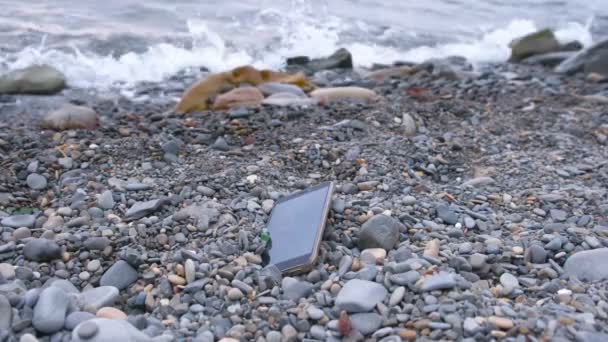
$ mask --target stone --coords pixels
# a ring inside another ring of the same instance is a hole
[[[42,128],[47,129],[60,130],[58,131],[77,129],[92,130],[96,129],[99,125],[97,112],[87,107],[74,105],[70,104],[66,104],[56,110],[51,112],[44,117],[41,123]]]
[[[135,220],[142,218],[151,214],[155,212],[161,208],[168,201],[164,198],[159,198],[161,199],[156,199],[144,202],[137,202],[130,207],[126,212],[126,216],[128,219]]]
[[[237,301],[241,300],[244,296],[244,295],[240,289],[236,288],[231,288],[228,292],[227,296],[228,296],[229,299],[233,301]]]
[[[23,249],[23,256],[27,259],[32,261],[41,262],[45,262],[61,258],[62,252],[60,247],[54,241],[42,238],[38,239],[34,239],[27,242]]]
[[[15,278],[16,274],[15,272],[15,268],[13,265],[6,263],[0,263],[0,276],[7,280],[11,280]]]
[[[183,277],[173,274],[172,274],[167,277],[169,281],[172,285],[179,285],[181,286],[186,285],[186,279],[183,278]]]
[[[440,290],[448,290],[453,288],[457,286],[457,282],[454,275],[450,273],[445,272],[441,272],[437,274],[430,277],[426,278],[420,287],[420,290],[424,292],[428,292]]]
[[[540,65],[545,67],[549,67],[553,68],[576,54],[576,52],[568,51],[561,51],[555,52],[547,53],[536,55],[523,59],[520,63],[531,65]]]
[[[45,177],[41,175],[34,173],[33,173],[29,175],[28,176],[26,180],[27,185],[33,190],[42,190],[46,188],[47,186],[47,181]]]
[[[567,217],[567,213],[565,211],[557,209],[551,209],[550,211],[550,215],[553,220],[557,222],[562,222],[566,221]]]
[[[220,151],[229,151],[231,148],[223,137],[219,136],[211,147],[213,149]]]
[[[375,332],[382,326],[383,320],[382,316],[381,316],[376,313],[357,313],[349,316],[349,318],[353,328],[359,332],[364,336],[372,335]]]
[[[215,100],[213,106],[213,110],[224,110],[233,108],[254,107],[261,105],[262,101],[264,100],[264,96],[260,90],[254,87],[239,87],[241,88],[236,88],[226,93],[219,95]]]
[[[303,97],[289,93],[278,93],[271,95],[263,100],[261,104],[272,106],[280,106],[282,107],[289,106],[299,107],[316,105],[320,102],[315,99],[307,97]]]
[[[511,62],[518,62],[531,56],[553,52],[559,51],[561,46],[551,29],[545,29],[540,31],[534,32],[515,40],[510,44],[511,50],[511,56],[509,60]]]
[[[33,228],[36,220],[36,215],[14,215],[12,216],[8,216],[3,218],[0,222],[1,225],[4,226],[14,228],[18,228],[22,227]]]
[[[37,331],[44,334],[51,334],[61,330],[64,325],[67,311],[70,300],[67,294],[61,289],[57,287],[51,286],[42,291],[37,301],[35,306],[32,320],[32,324]]]
[[[445,224],[454,225],[458,222],[458,215],[450,209],[451,208],[447,205],[442,204],[436,207],[437,215]]]
[[[106,210],[112,209],[114,207],[115,203],[112,192],[113,191],[107,190],[100,194],[100,195],[97,200],[97,204],[99,208]]]
[[[406,290],[405,287],[401,286],[395,289],[391,295],[389,301],[389,306],[395,306],[400,303],[403,299],[405,295]]]
[[[283,294],[288,298],[296,302],[301,298],[306,297],[311,293],[313,289],[313,285],[309,282],[305,281],[300,281],[294,278],[286,277],[282,279],[282,284]]]
[[[556,72],[566,74],[572,74],[583,71],[587,73],[592,72],[605,75],[601,72],[607,67],[605,62],[608,51],[608,39],[604,39],[581,51],[559,64],[555,69]],[[603,64],[598,64],[603,60]]]
[[[470,336],[474,335],[482,329],[481,325],[473,318],[472,317],[468,317],[464,319],[463,328],[466,334]]]
[[[391,67],[373,71],[365,75],[366,78],[377,82],[383,82],[392,79],[399,79],[406,78],[419,71],[418,69],[407,66],[398,66],[396,67]]]
[[[89,289],[82,292],[79,297],[81,301],[85,307],[90,308],[96,311],[103,307],[112,306],[119,298],[119,291],[117,287],[111,286],[100,286],[100,287]]]
[[[54,94],[60,92],[65,88],[66,82],[64,75],[56,69],[47,65],[33,65],[25,68],[14,70],[0,77],[0,94],[22,94],[45,95]]]
[[[281,334],[282,336],[281,341],[286,342],[296,342],[298,333],[297,330],[291,325],[287,324],[286,323],[281,330]]]
[[[375,306],[383,301],[387,294],[387,291],[385,287],[375,282],[356,279],[354,279],[347,282],[338,294],[335,303],[339,310],[345,310],[352,313],[367,312],[372,310]]]
[[[11,305],[8,299],[8,298],[1,294],[0,295],[0,329],[7,330],[9,330],[11,326],[12,318],[12,314],[13,314]]]
[[[469,187],[474,187],[474,188],[478,187],[482,187],[487,185],[494,184],[495,182],[493,178],[485,176],[481,176],[483,177],[477,177],[464,182],[461,186],[464,188]]]
[[[277,94],[289,94],[294,95],[299,98],[307,97],[306,93],[299,87],[294,85],[282,83],[272,82],[264,83],[258,86],[258,88],[262,93],[263,95],[268,97]]]
[[[189,284],[194,282],[196,277],[196,266],[193,260],[189,259],[187,259],[184,265],[186,282]]]
[[[314,320],[319,320],[325,316],[325,313],[320,309],[312,305],[307,308],[307,313],[310,318]]]
[[[374,216],[363,224],[359,233],[359,246],[361,249],[376,248],[381,248],[385,250],[392,250],[399,239],[399,232],[406,229],[399,221],[391,217],[382,214]]]
[[[595,282],[608,280],[608,263],[606,263],[608,256],[608,248],[597,249],[577,252],[567,259],[564,265],[565,274],[571,277],[575,277],[582,281]]]
[[[361,254],[360,259],[363,264],[374,265],[379,264],[383,264],[387,254],[386,250],[381,248],[372,248],[363,250]]]
[[[519,287],[519,282],[517,278],[511,274],[509,273],[504,273],[500,276],[500,280],[502,287],[503,285],[503,294],[505,295],[509,295],[514,292],[513,291]]]
[[[97,311],[96,316],[98,318],[104,318],[116,320],[127,320],[127,315],[122,311],[118,309],[111,307],[103,307]]]
[[[72,331],[71,338],[71,342],[97,342],[120,341],[131,341],[142,342],[146,341],[155,342],[165,342],[174,341],[173,337],[166,335],[159,336],[152,338],[139,330],[127,321],[123,320],[114,320],[102,318],[95,318],[81,323]]]
[[[351,86],[351,87],[318,88],[311,92],[310,95],[313,99],[317,99],[320,103],[325,104],[339,101],[350,100],[354,100],[367,102],[376,100],[379,96],[372,90],[360,87]]]
[[[31,237],[31,231],[29,228],[25,227],[23,227],[16,229],[13,233],[13,239],[17,241],[29,238]]]
[[[524,256],[524,260],[536,264],[541,264],[546,262],[547,256],[548,254],[546,250],[541,246],[537,244],[532,244],[526,251]]]
[[[100,286],[114,286],[119,290],[123,290],[133,283],[138,279],[138,272],[131,266],[123,260],[119,260],[110,267],[104,274],[101,278],[99,282]]]
[[[404,273],[400,273],[391,275],[389,279],[390,279],[392,283],[399,285],[411,285],[417,282],[420,278],[420,274],[416,271],[412,270]]]
[[[402,125],[404,134],[406,137],[410,137],[414,136],[417,132],[417,125],[413,117],[408,113],[403,113],[402,118]]]
[[[73,330],[79,324],[88,320],[94,319],[96,316],[93,314],[89,312],[80,311],[76,311],[71,313],[66,317],[65,324],[65,328],[69,330]]]
[[[83,245],[87,251],[101,251],[105,249],[106,247],[110,245],[110,240],[106,237],[89,237],[84,241]]]
[[[492,316],[488,317],[488,322],[493,325],[503,330],[508,330],[514,327],[514,324],[512,320],[505,317]]]
[[[298,66],[296,65],[305,66],[314,71],[328,70],[331,69],[352,69],[353,67],[352,55],[349,51],[343,48],[340,48],[331,55],[324,58],[310,59],[306,57],[293,57],[287,59],[287,65],[290,66]]]
[[[435,258],[439,258],[440,242],[438,239],[434,239],[426,243],[426,245],[423,254],[426,257]]]

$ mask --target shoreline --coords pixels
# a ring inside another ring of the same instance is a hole
[[[608,226],[608,102],[581,96],[608,93],[608,83],[591,81],[584,74],[558,75],[544,67],[515,64],[488,65],[480,74],[470,78],[466,63],[438,64],[434,71],[375,83],[348,70],[318,71],[310,79],[326,81],[326,86],[359,86],[372,89],[382,98],[375,102],[345,101],[301,108],[268,106],[165,116],[171,95],[180,94],[188,81],[169,80],[164,88],[154,84],[137,90],[150,96],[150,102],[135,103],[123,97],[113,99],[91,98],[79,91],[56,97],[1,96],[0,152],[0,233],[0,313],[11,313],[8,327],[0,326],[0,333],[15,339],[29,333],[43,341],[72,335],[87,341],[75,325],[96,316],[129,321],[128,327],[97,320],[96,338],[111,338],[116,328],[135,339],[145,333],[151,340],[206,341],[251,341],[340,340],[345,330],[338,301],[370,309],[348,310],[349,339],[387,341],[418,340],[587,340],[608,338],[604,276]],[[260,266],[260,234],[275,200],[284,195],[330,179],[338,184],[318,262],[312,271],[291,279]],[[68,99],[93,109],[99,116],[100,126],[94,130],[41,131],[37,120]],[[387,215],[400,232],[392,250],[361,249],[359,231],[380,215]],[[345,298],[344,289],[355,280],[365,282],[358,296]],[[382,287],[387,294],[369,306],[365,299],[376,297]],[[134,210],[138,203],[146,203],[146,209]],[[58,287],[70,295],[56,295]],[[580,273],[591,266],[592,275]]]

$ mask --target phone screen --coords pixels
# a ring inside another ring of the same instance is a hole
[[[326,183],[293,195],[281,201],[274,207],[267,227],[271,240],[271,245],[267,252],[268,263],[276,265],[282,272],[288,270],[305,265],[316,255],[319,241],[322,235],[327,215],[331,192],[333,188],[333,183]]]

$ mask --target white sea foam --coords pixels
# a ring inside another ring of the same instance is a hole
[[[351,51],[358,66],[368,66],[374,63],[390,63],[397,60],[404,61],[421,62],[430,58],[457,55],[463,56],[474,63],[507,61],[510,51],[508,45],[513,39],[538,29],[534,22],[527,20],[513,20],[506,27],[485,30],[476,37],[463,38],[456,42],[432,46],[421,46],[410,48],[403,48],[375,43],[342,41],[342,35],[352,29],[352,24],[327,15],[320,20],[309,13],[294,13],[287,15],[269,10],[260,13],[252,36],[269,38],[263,44],[248,44],[232,41],[210,28],[208,23],[200,19],[188,21],[187,26],[192,42],[192,48],[167,43],[151,45],[144,53],[129,52],[119,57],[103,56],[73,48],[69,51],[48,48],[43,44],[28,47],[15,54],[0,56],[0,65],[9,70],[41,63],[53,65],[66,74],[70,85],[75,87],[105,89],[117,86],[125,88],[143,81],[158,82],[182,70],[194,67],[206,67],[213,71],[224,70],[249,63],[259,67],[280,68],[286,57],[300,55],[315,57],[326,56],[340,47],[345,47]],[[592,42],[588,24],[572,23],[556,29],[556,36],[562,41],[578,40],[586,46]]]

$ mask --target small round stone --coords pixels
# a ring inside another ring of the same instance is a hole
[[[83,339],[90,339],[94,337],[98,332],[98,327],[96,323],[92,322],[84,322],[78,329],[78,336]]]
[[[13,239],[16,240],[20,240],[31,237],[32,236],[31,231],[29,228],[25,227],[23,227],[16,229],[13,233]]]
[[[242,299],[244,295],[243,294],[241,290],[237,288],[233,288],[228,291],[228,298],[231,300],[236,301]]]
[[[168,276],[168,280],[174,285],[185,285],[186,283],[186,279],[184,279],[184,278],[174,274]]]

